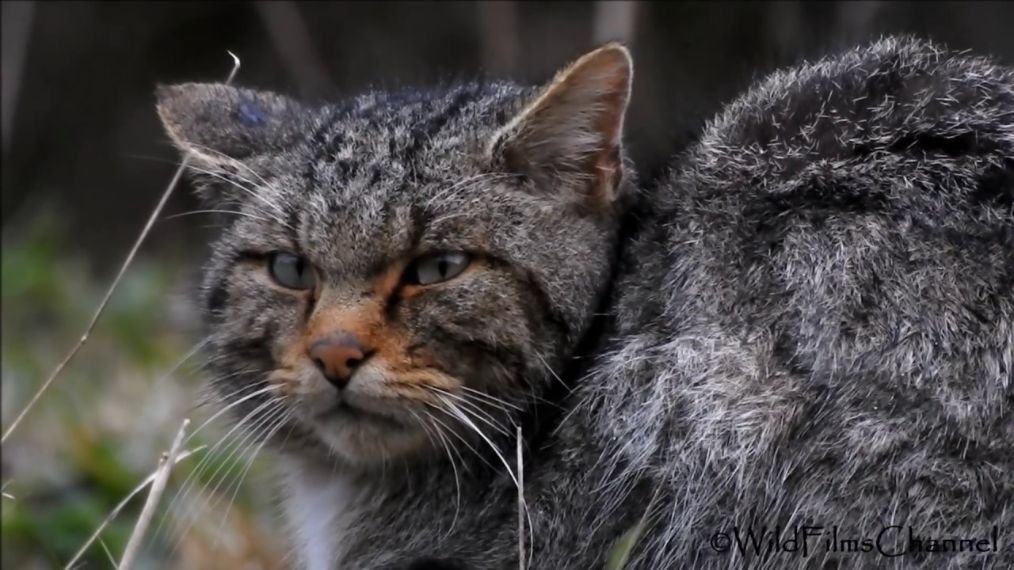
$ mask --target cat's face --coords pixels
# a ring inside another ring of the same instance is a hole
[[[218,211],[225,226],[205,275],[204,298],[214,385],[224,405],[233,405],[258,437],[271,437],[284,448],[367,466],[397,457],[423,455],[502,432],[513,437],[512,418],[535,402],[578,342],[608,281],[617,221],[613,201],[621,176],[620,138],[632,71],[627,51],[613,44],[585,56],[541,90],[507,85],[461,86],[441,92],[407,95],[369,94],[338,105],[310,107],[274,94],[219,85],[191,84],[159,89],[159,112],[172,139],[187,154],[208,209]]]

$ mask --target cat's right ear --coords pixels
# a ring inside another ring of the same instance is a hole
[[[488,147],[490,158],[502,169],[527,175],[543,187],[579,196],[584,203],[600,208],[612,202],[624,173],[624,157],[621,146],[624,118],[630,97],[633,65],[630,53],[621,43],[611,43],[586,54],[559,72],[521,112],[495,134]]]
[[[156,90],[158,114],[167,133],[177,148],[188,155],[197,175],[221,176],[247,169],[246,161],[259,155],[280,151],[303,136],[307,114],[300,104],[288,98],[268,92],[247,89],[212,83],[189,83],[167,86],[159,86]]]

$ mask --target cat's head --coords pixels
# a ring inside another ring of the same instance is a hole
[[[512,420],[542,396],[579,342],[608,283],[617,229],[616,199],[624,179],[621,136],[632,76],[631,58],[624,47],[612,43],[582,57],[539,89],[504,83],[466,85],[433,92],[369,93],[338,104],[308,105],[279,95],[218,84],[188,84],[159,88],[158,112],[172,140],[185,154],[206,209],[220,213],[225,228],[205,273],[203,297],[215,390],[262,438],[275,433],[286,448],[369,466],[390,458],[423,455],[503,430],[513,435]]]

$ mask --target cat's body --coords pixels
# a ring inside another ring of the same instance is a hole
[[[643,522],[626,568],[1004,568],[1014,564],[1014,134],[1014,71],[917,41],[893,39],[772,76],[728,107],[668,174],[639,194],[623,184],[610,189],[638,204],[630,215],[581,213],[553,232],[554,205],[532,203],[546,215],[507,217],[508,190],[493,191],[487,220],[465,207],[458,214],[496,230],[474,239],[504,241],[488,247],[524,247],[548,266],[531,270],[541,292],[537,309],[557,316],[546,323],[504,300],[495,321],[471,325],[473,339],[543,346],[547,334],[558,340],[531,360],[521,347],[501,375],[523,374],[535,401],[496,394],[525,410],[507,415],[524,430],[524,545],[533,569],[598,568],[623,534]],[[364,466],[312,443],[280,445],[295,555],[308,570],[339,568],[455,568],[476,570],[518,568],[518,491],[511,473],[517,466],[513,427],[499,435],[489,425],[489,444],[466,437],[444,456]],[[549,87],[555,110],[573,103],[579,69]],[[522,113],[518,131],[555,126],[539,100]],[[500,140],[502,117],[466,112],[463,121],[484,122],[479,135]],[[925,552],[929,540],[966,540],[958,553]],[[528,332],[499,332],[498,322],[522,318]],[[571,188],[577,179],[553,169],[547,180]],[[611,146],[597,173],[620,169]],[[612,77],[615,60],[597,69],[591,80]],[[489,92],[531,97],[524,89],[502,86]],[[539,161],[497,161],[533,170]],[[591,178],[579,182],[596,188],[608,179]],[[525,171],[538,187],[541,170]],[[504,419],[486,407],[490,424]],[[521,147],[531,157],[543,147]]]

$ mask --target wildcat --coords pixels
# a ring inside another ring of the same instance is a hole
[[[214,390],[275,454],[294,557],[300,568],[518,568],[601,568],[623,534],[635,529],[625,568],[1002,568],[1014,563],[1014,420],[1014,71],[991,61],[913,38],[893,37],[770,75],[726,107],[660,179],[640,185],[621,143],[633,69],[629,51],[613,43],[586,54],[542,87],[492,81],[424,91],[366,93],[339,103],[311,104],[266,92],[211,83],[160,87],[158,112],[173,142],[187,154],[202,200],[222,214],[223,232],[213,249],[202,286]]]

